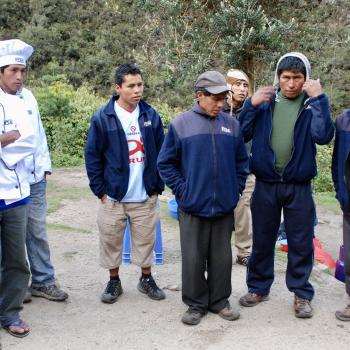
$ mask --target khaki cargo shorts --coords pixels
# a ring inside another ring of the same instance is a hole
[[[153,252],[155,240],[155,234],[156,224],[159,219],[159,214],[157,208],[157,195],[153,195],[147,201],[138,203],[122,203],[106,199],[105,203],[101,203],[98,211],[97,222],[99,230],[100,260],[100,264],[103,268],[112,269],[119,267],[122,261],[123,241],[127,221],[128,219],[130,224],[131,250],[132,262],[142,268],[146,268],[151,266],[153,262]]]

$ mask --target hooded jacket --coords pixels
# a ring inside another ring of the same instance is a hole
[[[343,210],[350,211],[349,195],[350,183],[350,161],[349,157],[350,149],[350,109],[345,111],[338,117],[336,121],[336,134],[332,160],[332,176],[336,192],[336,196]]]
[[[91,190],[97,197],[102,198],[104,194],[119,201],[123,199],[127,191],[129,178],[129,151],[126,136],[120,121],[115,113],[114,104],[118,97],[112,97],[108,103],[104,106],[92,117],[91,124],[85,148],[85,158],[86,168]],[[164,189],[164,185],[158,173],[156,163],[158,154],[164,139],[164,132],[162,123],[160,117],[156,111],[142,99],[139,103],[140,112],[138,120],[143,142],[145,153],[145,165],[143,175],[144,184],[147,195],[150,196],[156,193],[161,194]]]
[[[328,99],[324,93],[316,97],[306,97],[299,111],[297,119],[294,127],[293,138],[293,147],[291,157],[284,169],[282,175],[278,174],[275,168],[275,154],[271,146],[272,121],[274,105],[278,101],[275,99],[270,102],[266,102],[257,107],[253,106],[251,102],[251,98],[247,98],[240,116],[240,121],[245,142],[252,140],[252,146],[250,162],[250,170],[260,181],[274,182],[297,183],[304,183],[308,182],[317,175],[316,156],[316,144],[324,145],[330,142],[333,137],[334,132],[334,128],[331,117]],[[303,61],[306,68],[306,79],[310,78],[311,73],[310,64],[306,57],[299,53],[291,53],[281,57],[280,62],[283,57],[290,56],[294,56],[299,58]],[[280,87],[276,84],[276,98]],[[276,67],[275,82],[278,82],[277,71]]]
[[[184,211],[193,215],[210,218],[225,215],[234,209],[239,198],[239,194],[243,191],[247,174],[246,169],[248,159],[238,121],[225,113],[221,112],[214,118],[206,115],[197,103],[192,109],[176,117],[170,124],[167,136],[158,158],[158,168],[163,181],[172,189],[179,207]]]

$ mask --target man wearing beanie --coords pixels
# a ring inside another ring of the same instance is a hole
[[[246,178],[247,156],[238,121],[222,112],[228,90],[224,75],[214,71],[207,71],[198,77],[195,87],[197,101],[192,109],[176,117],[169,126],[168,134],[158,157],[158,169],[163,180],[172,190],[175,195],[178,206],[182,260],[182,300],[188,307],[182,318],[183,323],[189,325],[198,325],[202,316],[210,311],[229,321],[239,319],[239,313],[232,309],[228,300],[231,294],[231,281],[232,259],[231,240],[233,221],[233,211],[244,188]]]
[[[244,266],[248,265],[249,258],[251,254],[252,237],[251,230],[251,222],[250,201],[252,193],[254,189],[255,181],[254,175],[250,174],[249,169],[246,170],[249,174],[246,181],[245,188],[234,211],[234,218],[235,244],[237,251],[236,263]],[[239,114],[242,110],[243,104],[247,97],[251,95],[251,86],[249,78],[243,71],[236,69],[231,69],[227,72],[226,79],[230,91],[228,93],[226,102],[223,111],[229,114],[239,121]],[[245,144],[248,156],[251,154],[251,140]]]
[[[25,301],[30,301],[31,294],[38,297],[43,297],[49,300],[58,301],[63,301],[68,297],[67,293],[57,287],[55,283],[54,269],[50,259],[50,251],[48,242],[46,222],[47,209],[46,196],[46,175],[51,173],[51,162],[45,132],[43,127],[37,102],[31,91],[22,86],[26,77],[26,62],[30,57],[33,51],[31,46],[18,39],[13,39],[0,42],[0,65],[1,69],[0,86],[0,95],[10,95],[17,96],[24,104],[26,112],[26,117],[31,123],[34,130],[36,147],[35,152],[25,159],[25,165],[27,172],[30,185],[30,198],[28,206],[28,217],[26,241],[26,245],[32,278],[32,282],[29,290],[26,294]],[[22,57],[16,57],[22,52],[26,54]]]
[[[252,153],[250,161],[250,170],[256,177],[256,183],[251,205],[253,228],[253,243],[252,254],[248,264],[247,277],[248,293],[240,298],[240,304],[247,307],[254,306],[263,301],[267,300],[274,277],[274,251],[282,210],[288,242],[288,262],[286,274],[286,283],[288,288],[294,295],[294,304],[295,316],[299,318],[309,318],[313,316],[311,304],[314,294],[314,290],[309,280],[313,265],[313,230],[315,214],[315,208],[312,196],[311,180],[317,174],[316,159],[316,144],[324,145],[330,142],[333,136],[334,130],[327,96],[322,91],[319,79],[315,80],[310,79],[311,70],[309,61],[302,53],[292,52],[281,57],[277,64],[274,85],[260,88],[251,98],[247,100],[240,115],[243,134],[246,141],[252,140]]]
[[[24,101],[15,95],[20,86],[26,70],[26,61],[32,52],[32,47],[18,40],[9,40],[0,42],[0,163],[0,259],[1,267],[0,290],[0,322],[2,327],[12,335],[18,337],[26,337],[29,333],[29,327],[27,323],[20,319],[19,312],[21,311],[24,297],[30,276],[26,259],[25,245],[27,217],[27,213],[30,191],[24,159],[35,151],[35,140],[34,131],[29,119]]]

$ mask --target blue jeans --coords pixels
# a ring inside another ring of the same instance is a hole
[[[0,260],[1,264],[0,277],[0,321],[1,325],[6,326],[19,319],[19,312],[21,311],[24,297],[30,276],[25,253],[25,241],[26,225],[27,205],[22,205],[16,207],[0,211]]]
[[[40,287],[41,286],[47,286],[55,284],[54,269],[50,259],[50,251],[48,243],[46,220],[47,211],[46,194],[46,180],[42,180],[41,182],[30,185],[30,200],[28,208],[28,218],[26,243],[27,251],[32,277],[32,286]]]

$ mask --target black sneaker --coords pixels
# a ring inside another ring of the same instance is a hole
[[[236,263],[247,267],[248,265],[250,256],[237,256],[236,261]]]
[[[165,299],[166,296],[164,292],[160,289],[158,287],[151,274],[149,277],[145,278],[141,276],[138,284],[137,287],[140,292],[144,294],[147,294],[151,299],[156,300],[160,300]]]
[[[116,302],[118,298],[123,292],[123,291],[120,280],[110,280],[107,285],[106,288],[101,296],[101,300],[102,302],[111,304]]]

